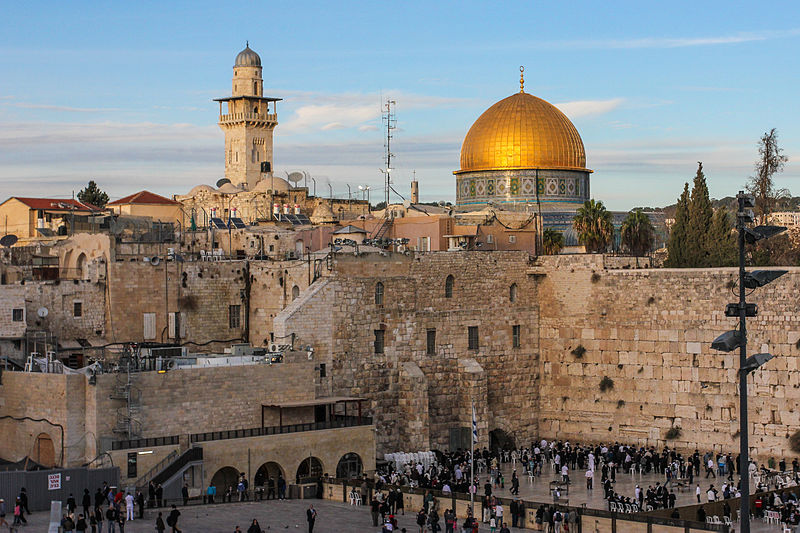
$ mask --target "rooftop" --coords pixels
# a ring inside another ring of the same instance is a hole
[[[145,190],[133,194],[108,203],[107,206],[118,205],[136,204],[163,205],[180,205],[180,203],[152,192]]]

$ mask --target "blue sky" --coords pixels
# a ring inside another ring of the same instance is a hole
[[[453,170],[458,169],[460,144],[473,121],[493,103],[517,91],[520,64],[526,67],[526,91],[560,106],[575,123],[586,145],[587,165],[594,170],[591,194],[614,209],[672,203],[703,160],[712,196],[734,195],[751,173],[759,135],[775,126],[789,161],[777,184],[800,196],[800,107],[797,102],[800,49],[800,8],[796,2],[348,2],[26,2],[4,2],[0,22],[0,195],[68,196],[93,178],[115,198],[146,188],[165,195],[185,192],[198,183],[213,183],[224,174],[223,135],[216,125],[218,106],[210,99],[229,95],[233,61],[247,39],[263,60],[265,93],[282,98],[275,138],[276,171],[307,170],[326,194],[329,182],[338,196],[367,183],[380,196],[383,140],[380,128],[380,102],[388,96],[397,101],[396,188],[405,194],[414,169],[420,182],[422,200],[454,200]]]

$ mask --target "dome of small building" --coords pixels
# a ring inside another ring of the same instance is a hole
[[[287,192],[291,187],[289,182],[279,177],[274,177],[270,178],[265,178],[261,180],[253,187],[252,192],[258,192],[265,193],[271,190],[276,193],[280,193]]]
[[[324,203],[319,203],[315,208],[310,218],[311,222],[315,224],[335,222],[336,218],[333,212],[329,206]]]
[[[236,194],[243,191],[231,183],[226,183],[217,189],[217,192],[225,194]]]
[[[261,67],[261,61],[260,57],[256,52],[249,48],[249,42],[245,49],[240,52],[237,56],[235,62],[235,67]]]
[[[201,184],[194,187],[189,191],[188,196],[194,196],[201,192],[213,192],[215,191],[214,187],[205,184]]]

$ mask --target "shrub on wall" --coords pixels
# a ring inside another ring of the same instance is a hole
[[[600,382],[599,387],[601,392],[605,392],[614,388],[614,383],[612,379],[607,376],[604,376]]]
[[[679,427],[671,427],[667,432],[665,436],[666,440],[672,440],[677,438],[681,436],[681,428]]]
[[[581,359],[584,355],[586,353],[586,349],[582,345],[578,345],[576,348],[571,351],[571,354],[577,358],[577,359]]]
[[[791,450],[796,453],[800,453],[800,431],[797,431],[789,437],[789,442]]]

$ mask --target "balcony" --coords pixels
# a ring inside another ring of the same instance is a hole
[[[328,421],[305,423],[289,425],[254,428],[199,433],[190,435],[190,442],[194,443],[228,439],[242,438],[301,432],[353,427],[372,425],[372,418],[364,416],[354,416],[334,415],[333,419]]]
[[[224,114],[220,115],[219,122],[221,124],[230,124],[242,122],[253,122],[277,124],[277,113],[233,113],[231,114]]]

